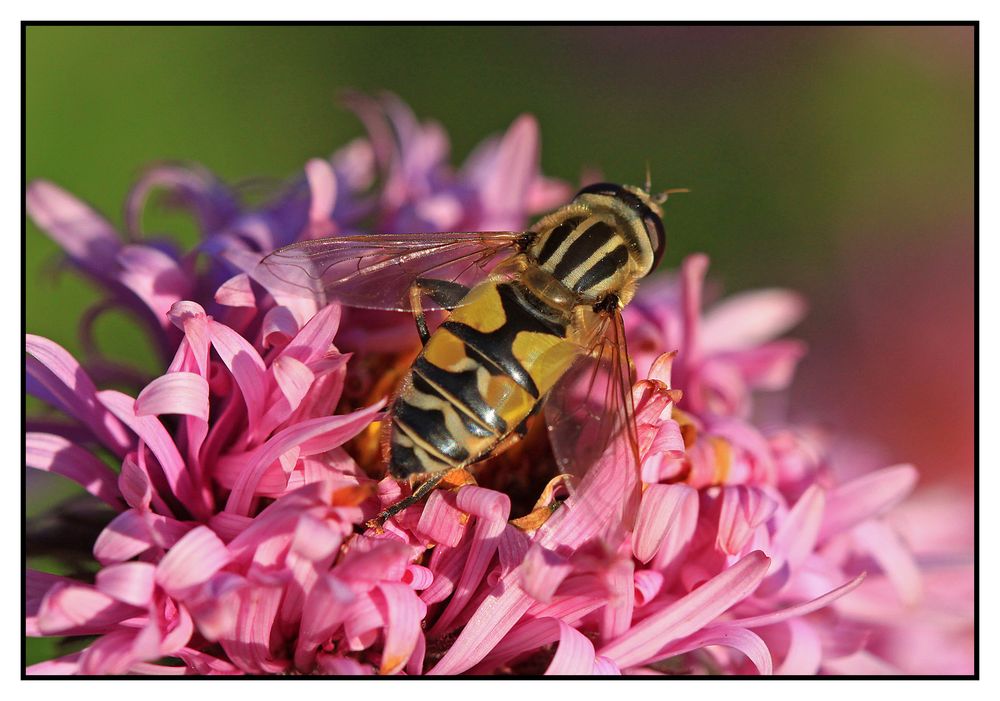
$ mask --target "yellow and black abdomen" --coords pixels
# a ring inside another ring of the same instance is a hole
[[[518,281],[489,281],[476,286],[428,341],[404,383],[392,409],[389,443],[389,472],[398,478],[462,467],[487,457],[502,439],[519,427],[573,362],[581,347],[568,339],[569,317],[551,307]]]

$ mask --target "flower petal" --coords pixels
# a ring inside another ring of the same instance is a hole
[[[174,545],[156,567],[156,582],[169,594],[180,595],[189,588],[205,582],[230,561],[231,556],[226,546],[210,528],[199,526],[189,532]]]
[[[52,403],[88,427],[100,441],[121,458],[133,444],[133,439],[122,424],[100,403],[95,386],[84,370],[68,352],[56,343],[42,337],[26,333],[25,341],[28,357],[24,360],[29,392]]]
[[[379,673],[383,675],[395,674],[404,667],[413,652],[420,634],[420,623],[426,613],[426,606],[411,588],[401,583],[383,582],[376,587],[382,596],[385,609],[386,631]]]
[[[589,639],[580,632],[561,621],[557,621],[559,632],[559,643],[554,656],[544,674],[548,676],[561,675],[577,675],[592,674],[595,664],[595,655],[593,645]]]
[[[820,543],[835,534],[844,531],[865,520],[885,513],[904,498],[913,489],[918,475],[916,470],[910,465],[897,465],[866,474],[842,485],[829,492],[819,537]]]
[[[64,476],[78,483],[92,494],[117,510],[122,508],[121,498],[119,494],[114,473],[100,460],[89,452],[60,436],[48,433],[28,432],[25,436],[25,466]]]
[[[36,180],[28,186],[26,196],[26,209],[28,214],[42,230],[48,234],[82,268],[99,277],[103,277],[116,268],[116,257],[121,244],[118,234],[108,222],[91,208],[53,183],[43,180]]]
[[[770,625],[783,621],[802,616],[825,607],[837,599],[849,593],[859,586],[865,577],[864,572],[853,579],[821,596],[806,602],[761,615],[727,621],[726,624],[748,628],[752,628]]]
[[[708,646],[717,645],[725,646],[738,650],[747,656],[757,669],[760,674],[767,676],[772,674],[772,660],[770,652],[765,642],[756,634],[749,630],[730,625],[707,628],[674,643],[659,654],[663,657],[678,655]]]
[[[205,421],[209,419],[209,382],[199,374],[188,372],[170,372],[153,380],[141,391],[135,401],[135,412],[137,416],[155,416],[165,414],[177,414],[193,416]]]
[[[801,321],[806,311],[806,303],[802,296],[789,290],[773,288],[756,290],[733,295],[715,305],[705,313],[702,323],[703,337],[701,347],[705,353],[712,354],[723,351],[752,349],[784,333]]]
[[[697,492],[688,486],[680,484],[651,484],[643,492],[633,537],[632,546],[636,559],[643,563],[647,563],[652,559],[663,544],[666,534],[671,531],[685,512],[697,511]]]
[[[752,593],[763,578],[770,560],[759,551],[753,551],[730,567],[680,599],[644,619],[600,650],[600,654],[613,660],[621,667],[637,666],[657,658],[660,651],[672,641],[691,634]]]
[[[240,475],[228,498],[225,510],[232,513],[247,514],[259,480],[269,466],[292,448],[299,447],[301,456],[324,452],[340,445],[354,436],[371,422],[385,401],[381,401],[374,405],[349,414],[312,419],[287,427],[268,440],[260,450],[254,453],[254,460]]]
[[[96,586],[98,590],[118,600],[131,605],[144,607],[150,605],[155,583],[154,579],[156,567],[152,564],[147,562],[126,562],[105,567],[96,574]]]

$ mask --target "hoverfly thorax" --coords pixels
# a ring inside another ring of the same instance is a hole
[[[636,281],[655,268],[663,254],[665,241],[661,209],[645,191],[637,188],[606,183],[600,183],[584,187],[569,204],[540,221],[535,229],[540,233],[527,252],[534,262],[560,282],[582,302],[595,302],[614,294],[625,304],[631,298]]]

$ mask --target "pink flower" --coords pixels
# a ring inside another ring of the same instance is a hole
[[[919,670],[947,642],[964,641],[970,612],[948,588],[971,579],[954,538],[934,538],[933,524],[949,517],[947,499],[928,507],[904,502],[917,477],[911,466],[857,473],[836,463],[824,437],[775,417],[754,421],[754,392],[785,390],[805,348],[796,341],[773,340],[799,321],[804,306],[793,293],[774,290],[738,295],[701,312],[705,257],[686,259],[679,276],[646,281],[625,319],[640,380],[633,387],[642,459],[643,494],[631,513],[615,509],[633,478],[610,453],[591,468],[581,486],[544,520],[535,517],[562,496],[543,437],[531,436],[468,484],[440,489],[374,531],[363,524],[409,488],[381,475],[375,448],[381,408],[417,347],[412,322],[403,315],[359,313],[292,297],[247,273],[263,252],[290,241],[348,230],[371,218],[384,230],[521,228],[527,217],[564,202],[568,188],[538,174],[538,125],[521,116],[503,136],[485,142],[457,173],[446,165],[447,140],[440,126],[419,122],[398,98],[350,98],[371,135],[304,167],[304,177],[260,210],[244,210],[234,192],[197,167],[157,166],[140,179],[126,206],[130,243],[125,244],[101,216],[49,182],[30,185],[28,212],[66,251],[74,265],[108,290],[108,300],[83,322],[85,336],[100,310],[122,305],[144,320],[164,358],[162,375],[145,379],[129,393],[97,386],[136,376],[130,368],[109,366],[92,349],[83,365],[51,340],[27,336],[28,390],[61,412],[66,420],[30,420],[26,438],[27,466],[73,479],[89,493],[89,503],[62,505],[29,530],[29,556],[53,552],[97,571],[92,580],[28,570],[27,635],[95,637],[83,650],[32,666],[33,674],[485,674],[872,673]],[[205,237],[189,254],[137,238],[143,202],[154,187],[197,214]],[[966,672],[968,658],[954,653],[938,668]],[[98,524],[94,537],[79,530],[81,522]],[[899,643],[919,635],[915,650]]]

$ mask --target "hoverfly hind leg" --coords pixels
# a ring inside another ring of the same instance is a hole
[[[365,524],[380,533],[384,523],[389,519],[422,499],[442,481],[449,471],[443,471],[435,473],[422,483],[407,497],[389,506]]]
[[[455,282],[430,278],[417,278],[410,287],[410,303],[422,344],[425,346],[430,337],[421,301],[421,295],[426,294],[438,305],[448,311],[452,311],[468,293],[469,288],[464,285]]]

